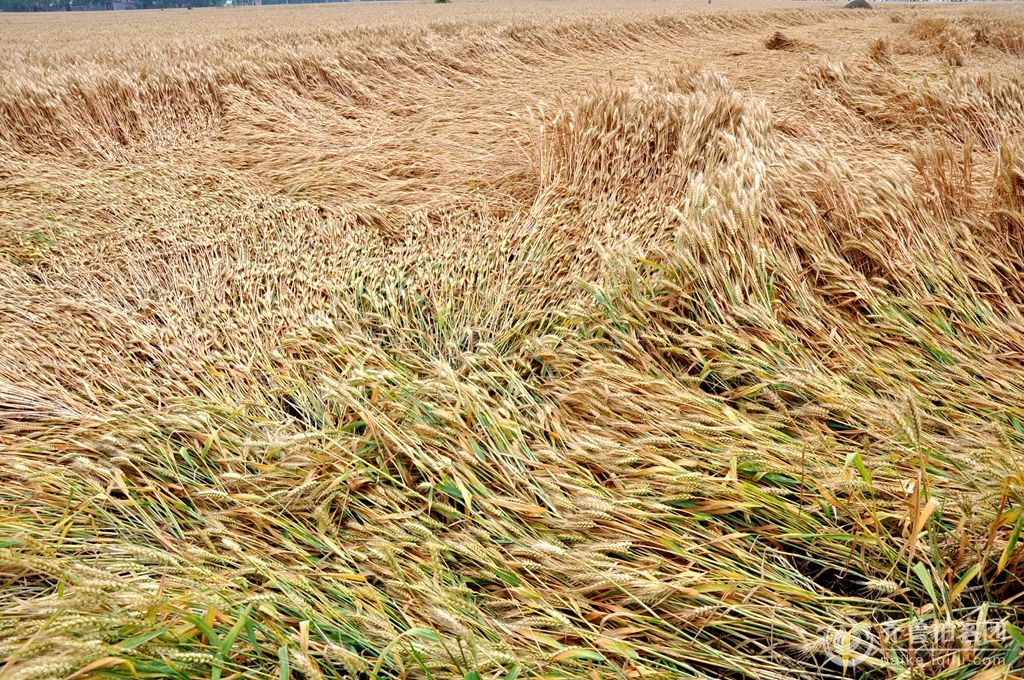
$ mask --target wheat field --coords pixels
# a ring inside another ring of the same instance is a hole
[[[1024,144],[1024,16],[1020,5],[890,6],[851,11],[820,3],[509,1],[0,15],[0,678],[42,678],[593,678],[1014,678],[1024,673]],[[999,624],[1002,634],[973,647],[926,650],[909,638],[858,654],[845,631],[959,621]]]

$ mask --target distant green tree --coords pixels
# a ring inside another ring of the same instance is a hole
[[[116,7],[126,7],[130,9],[148,9],[223,6],[225,0],[0,0],[0,12],[58,11],[81,10],[112,10]]]
[[[41,11],[49,9],[58,9],[56,5],[50,6],[49,0],[0,0],[0,11],[17,11],[21,12],[28,11]]]

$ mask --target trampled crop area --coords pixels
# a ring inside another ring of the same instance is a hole
[[[510,3],[394,4],[0,16],[0,678],[618,678],[1013,678],[1024,663],[1024,24],[1019,3],[842,10],[825,4],[516,1]],[[936,626],[952,626],[958,634],[933,640]]]

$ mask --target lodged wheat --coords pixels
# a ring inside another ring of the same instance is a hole
[[[1021,625],[1024,410],[1024,28],[1004,6],[842,12],[821,7],[689,8],[648,0],[633,5],[536,3],[278,8],[12,18],[0,33],[0,677],[515,678],[844,677],[829,657],[839,632],[862,622],[987,619],[1007,624],[1009,651],[994,665],[981,656],[953,654],[926,660],[896,648],[856,669],[872,677],[1009,677],[1021,668],[1011,640]]]

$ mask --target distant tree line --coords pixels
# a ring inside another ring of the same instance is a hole
[[[89,10],[132,9],[143,9],[183,7],[193,6],[198,7],[219,6],[224,4],[224,0],[0,0],[0,11],[56,11]]]
[[[151,9],[225,6],[225,0],[0,0],[0,12],[61,11],[132,9]],[[265,4],[294,4],[316,2],[326,2],[330,0],[262,0],[258,3],[254,0],[232,0],[231,4],[238,5]]]

